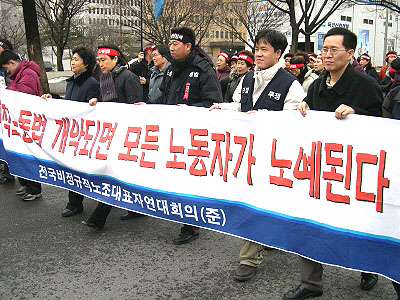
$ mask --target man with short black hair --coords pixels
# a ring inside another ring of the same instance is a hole
[[[211,109],[224,109],[248,112],[259,110],[279,111],[284,110],[295,110],[297,106],[305,96],[303,89],[298,80],[292,75],[284,70],[279,60],[288,45],[286,37],[281,33],[275,30],[262,30],[257,35],[255,39],[255,62],[256,66],[254,71],[249,71],[243,78],[236,89],[233,96],[233,102],[229,103],[214,104]],[[234,275],[234,279],[240,281],[247,281],[255,275],[257,268],[262,261],[261,251],[265,246],[246,240],[242,246],[240,252],[240,263]]]
[[[322,51],[322,55],[325,66],[326,72],[312,83],[308,91],[307,96],[298,106],[298,109],[304,117],[309,109],[314,110],[334,112],[337,119],[344,119],[350,114],[357,114],[373,116],[381,116],[382,94],[379,86],[375,80],[369,76],[355,71],[350,63],[357,45],[357,36],[349,30],[342,28],[332,28],[325,36]],[[295,289],[286,293],[283,299],[290,300],[294,300],[305,299],[311,297],[317,297],[323,294],[323,284],[322,280],[323,268],[321,264],[305,258],[300,257],[300,262],[301,284]],[[370,290],[375,285],[378,279],[376,274],[362,273],[361,278],[361,288],[364,290]],[[307,238],[303,241],[307,244]]]
[[[41,73],[39,66],[33,62],[29,62],[25,60],[21,60],[17,54],[9,50],[4,50],[0,56],[0,63],[10,74],[11,85],[7,89],[37,96],[41,96],[42,92],[39,77]],[[31,201],[42,196],[41,191],[41,184],[37,182],[32,181],[21,178],[18,178],[21,185],[21,189],[17,190],[17,194],[22,196],[22,200],[27,201]]]
[[[211,61],[201,49],[195,46],[195,34],[193,30],[187,27],[172,28],[169,43],[170,54],[172,58],[170,66],[166,68],[160,89],[163,94],[163,103],[170,105],[184,105],[204,107],[210,107],[213,102],[222,102],[222,96],[221,87]],[[183,244],[188,243],[195,239],[199,236],[199,228],[189,225],[184,225],[178,237],[174,239],[174,244]]]

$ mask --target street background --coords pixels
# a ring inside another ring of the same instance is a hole
[[[43,197],[32,202],[24,202],[14,193],[19,186],[17,183],[8,183],[0,186],[0,299],[189,299],[212,300],[229,299],[235,300],[282,299],[283,294],[299,284],[298,260],[296,255],[276,250],[272,251],[263,251],[264,259],[254,278],[247,282],[237,282],[232,279],[239,262],[239,251],[242,243],[241,239],[216,232],[201,229],[200,238],[187,245],[174,245],[172,240],[179,232],[181,225],[176,223],[150,217],[146,217],[128,221],[120,221],[119,216],[124,212],[119,209],[112,209],[105,227],[102,231],[97,231],[82,225],[81,221],[88,218],[98,202],[90,199],[84,199],[84,212],[74,217],[62,218],[60,213],[66,205],[68,192],[55,187],[43,185]],[[381,277],[373,290],[365,292],[360,289],[360,273],[329,266],[325,266],[324,276],[325,284],[323,296],[315,299],[324,300],[342,299],[347,300],[359,299],[376,300],[396,299],[394,290],[389,279]]]

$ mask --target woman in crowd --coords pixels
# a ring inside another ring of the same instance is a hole
[[[230,56],[225,52],[221,52],[218,56],[216,60],[216,69],[217,77],[219,80],[229,75],[231,70],[229,66]]]
[[[314,73],[318,75],[319,76],[321,75],[324,70],[324,64],[322,59],[322,55],[318,55],[316,58],[315,62],[314,63]]]
[[[283,67],[288,73],[290,70],[290,61],[293,56],[294,58],[294,54],[289,52],[285,54],[283,58],[284,58],[284,67]]]
[[[379,83],[379,78],[378,74],[375,69],[372,65],[371,61],[371,57],[366,53],[365,53],[361,55],[360,58],[359,64],[363,67],[367,75],[371,76],[373,78]]]
[[[319,76],[312,72],[312,70],[307,67],[304,57],[300,56],[294,56],[290,61],[290,73],[296,77],[302,86],[304,91],[307,93],[308,89],[313,81],[318,78],[318,77]]]
[[[239,54],[238,59],[236,65],[236,70],[229,75],[230,80],[229,81],[224,97],[224,102],[232,102],[233,100],[233,95],[240,81],[247,72],[253,67],[254,63],[254,54],[251,52],[247,50],[242,50]]]
[[[67,80],[66,93],[64,99],[69,100],[83,102],[89,102],[90,99],[99,97],[100,93],[100,86],[98,81],[93,77],[93,73],[96,63],[96,57],[92,50],[83,47],[79,47],[72,50],[73,54],[71,64],[71,69],[74,75]],[[66,207],[62,212],[62,217],[69,217],[81,213],[83,210],[83,200],[84,196],[75,192],[69,190],[69,201]],[[48,94],[44,94],[41,98],[46,99],[52,98],[52,95]]]
[[[92,98],[89,102],[90,105],[95,105],[99,101],[107,102],[130,103],[137,103],[142,101],[142,87],[140,84],[138,76],[128,70],[125,57],[119,48],[114,45],[106,45],[98,47],[98,60],[102,73],[100,76],[100,94],[99,98]],[[95,210],[89,218],[81,223],[95,229],[100,230],[104,227],[107,217],[111,210],[111,206],[103,203],[99,202]],[[142,215],[129,212],[121,216],[122,221]]]

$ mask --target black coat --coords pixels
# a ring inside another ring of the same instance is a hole
[[[367,74],[368,75],[375,79],[379,84],[380,82],[379,77],[377,71],[376,73],[375,67],[374,69],[371,65],[371,67],[367,67],[365,70]]]
[[[382,111],[381,107],[383,100],[383,98],[381,90],[377,82],[369,76],[356,71],[349,64],[342,76],[331,89],[328,89],[326,83],[327,76],[330,72],[326,72],[312,83],[305,99],[311,110],[328,111],[332,111],[333,112],[342,104],[348,105],[354,109],[356,114],[376,116],[382,116]]]
[[[142,85],[143,93],[143,97],[142,101],[144,102],[148,102],[149,84],[151,73],[151,69],[154,65],[152,61],[149,65],[147,62],[144,58],[141,62],[137,62],[131,65],[129,70],[139,77],[144,77],[146,80],[146,84]]]
[[[113,72],[113,79],[118,97],[117,99],[112,100],[112,102],[125,103],[135,103],[143,101],[142,98],[143,96],[142,85],[140,84],[138,76],[137,76],[128,70],[127,67],[122,67]]]
[[[100,94],[100,87],[99,83],[92,75],[90,71],[86,71],[77,77],[71,76],[67,81],[66,93],[64,99],[75,101],[83,102],[87,102],[93,98],[99,98]]]

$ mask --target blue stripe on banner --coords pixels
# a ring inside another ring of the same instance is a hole
[[[3,141],[0,137],[0,160],[6,161],[6,154],[3,142]]]
[[[7,157],[10,163],[11,172],[19,176],[68,189],[117,207],[150,215],[165,219],[207,228],[252,240],[256,242],[299,254],[327,264],[341,266],[352,269],[381,274],[399,282],[400,278],[400,261],[399,257],[400,249],[400,241],[396,239],[382,236],[378,236],[334,227],[304,219],[296,218],[257,208],[247,204],[220,199],[216,199],[184,194],[180,194],[152,189],[124,182],[108,176],[100,175],[94,175],[78,172],[50,161],[40,160],[34,157],[12,152],[7,152]],[[84,179],[91,183],[90,189],[83,184]],[[131,198],[123,197],[128,194]],[[0,140],[0,149],[2,144]]]

